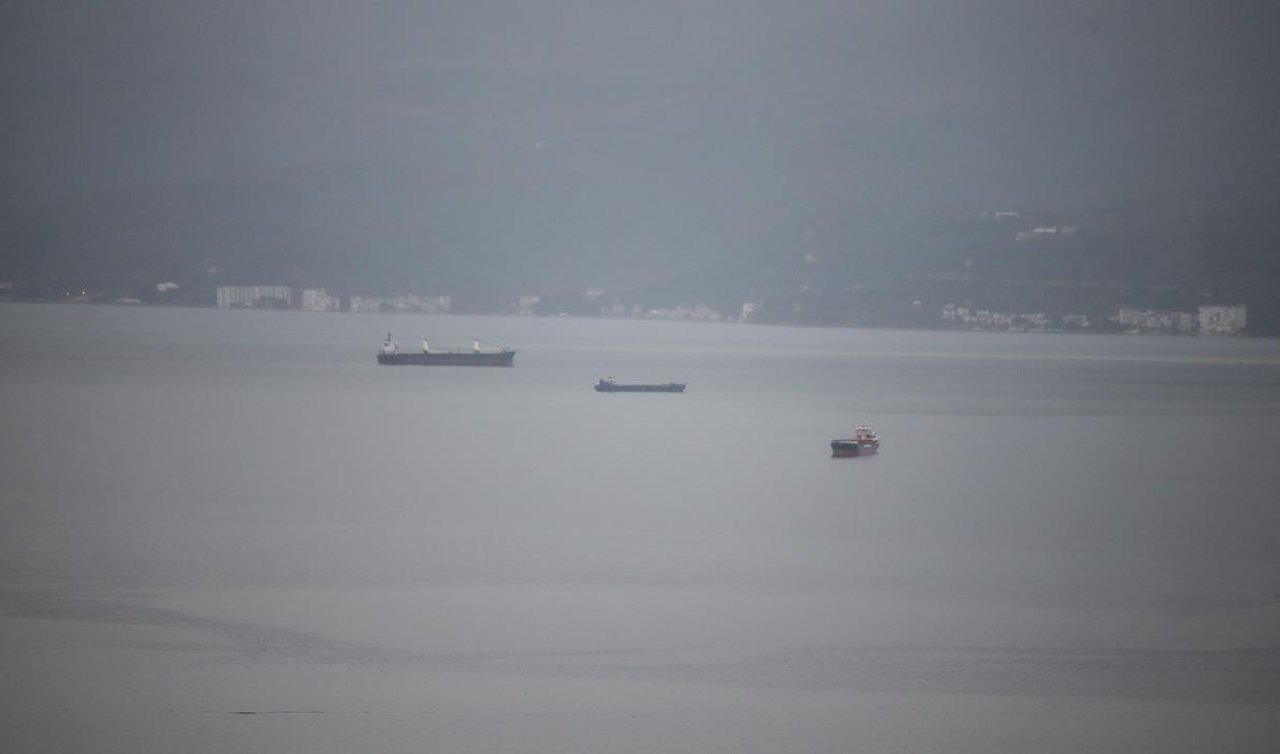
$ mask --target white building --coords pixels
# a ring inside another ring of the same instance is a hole
[[[722,313],[704,304],[698,304],[694,306],[680,305],[670,308],[650,309],[644,314],[645,318],[699,321],[721,321],[725,318]]]
[[[249,308],[266,306],[274,304],[288,306],[292,304],[292,292],[289,286],[220,286],[216,290],[218,308]]]
[[[338,311],[340,307],[340,301],[338,297],[329,295],[325,289],[304,289],[302,293],[302,310],[316,312],[331,311]]]
[[[1230,306],[1200,306],[1199,311],[1199,330],[1201,335],[1235,335],[1241,333],[1247,325],[1247,308],[1244,304]]]
[[[519,316],[533,316],[536,312],[537,306],[541,299],[538,295],[521,295],[516,302],[516,311]],[[589,298],[591,293],[588,293]]]
[[[366,297],[354,296],[350,298],[349,311],[353,313],[413,313],[446,314],[450,312],[451,298],[446,295],[425,298],[411,294],[402,294],[391,297]]]
[[[1120,308],[1115,321],[1137,332],[1184,334],[1196,332],[1196,318],[1194,313],[1164,310]]]

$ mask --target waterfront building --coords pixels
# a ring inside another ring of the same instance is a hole
[[[219,286],[216,292],[217,308],[254,308],[287,307],[292,304],[292,289],[287,286]]]
[[[302,310],[314,312],[335,311],[340,310],[340,301],[338,297],[329,295],[325,289],[305,289],[302,293]]]
[[[1226,306],[1213,305],[1199,307],[1199,330],[1201,335],[1237,335],[1244,331],[1247,324],[1247,307],[1243,305],[1232,305]]]

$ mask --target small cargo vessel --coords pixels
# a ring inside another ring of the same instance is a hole
[[[686,387],[686,383],[677,383],[673,382],[656,384],[629,384],[619,383],[612,377],[606,377],[599,380],[594,387],[597,392],[646,392],[683,393]]]
[[[377,363],[383,365],[496,366],[512,367],[515,351],[502,346],[496,349],[483,350],[479,340],[473,340],[473,347],[472,351],[458,350],[432,350],[429,341],[423,338],[421,351],[401,351],[389,332],[377,355]]]
[[[833,439],[830,444],[833,457],[852,457],[873,454],[878,452],[880,445],[880,441],[876,432],[866,425],[860,425],[855,428],[851,437]]]

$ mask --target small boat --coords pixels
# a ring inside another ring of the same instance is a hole
[[[686,387],[686,383],[676,383],[672,382],[656,384],[627,384],[619,383],[612,377],[601,378],[595,385],[594,389],[599,392],[649,392],[682,393]]]
[[[433,350],[428,340],[423,338],[421,351],[401,351],[389,332],[385,341],[377,353],[377,363],[384,365],[495,366],[512,366],[515,352],[505,346],[495,349],[483,350],[479,340],[473,340],[473,350]]]
[[[859,425],[854,429],[852,437],[833,439],[830,444],[833,457],[852,457],[873,454],[878,452],[880,445],[880,441],[876,432],[866,425]]]

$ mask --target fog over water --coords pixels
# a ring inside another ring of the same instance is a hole
[[[1273,435],[1280,415],[1280,344],[1269,340],[963,334],[551,319],[339,315],[9,305],[0,308],[0,713],[7,748],[17,751],[1054,751],[1272,751],[1280,735],[1280,517]],[[514,369],[380,368],[372,355],[388,329],[407,345],[426,335],[441,346],[501,340],[518,350]],[[885,438],[880,456],[832,460],[826,443],[865,421]],[[688,381],[685,395],[599,395],[590,386],[604,374],[635,381]]]

